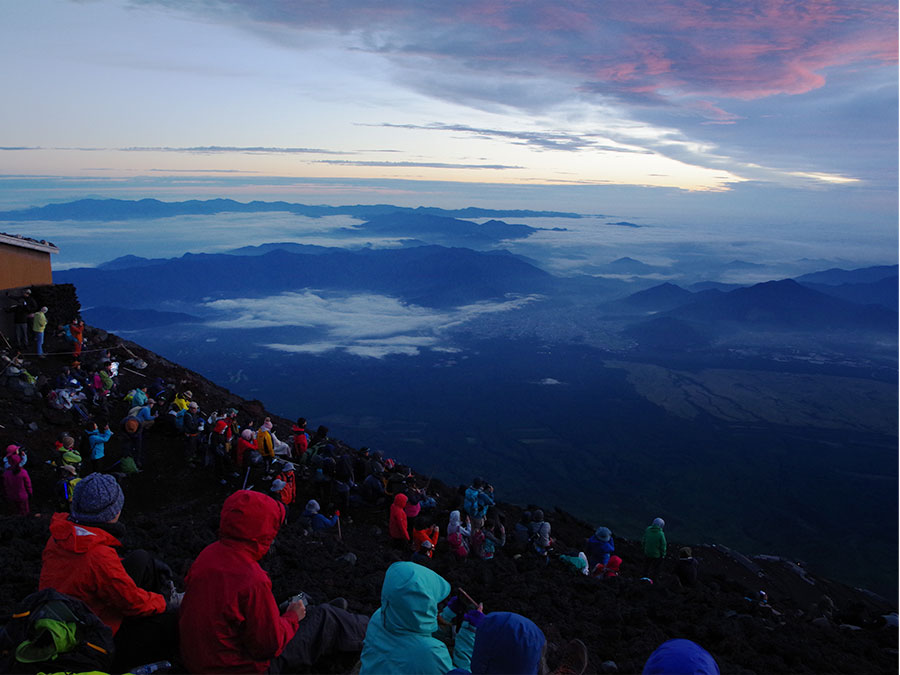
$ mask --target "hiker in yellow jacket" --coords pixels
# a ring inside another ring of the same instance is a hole
[[[256,438],[257,449],[266,463],[266,469],[267,473],[271,470],[271,466],[275,456],[274,449],[274,445],[271,433],[273,426],[271,420],[267,417],[259,429]]]

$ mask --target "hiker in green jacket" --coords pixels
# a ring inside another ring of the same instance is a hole
[[[665,524],[663,518],[655,518],[651,525],[645,530],[642,541],[645,556],[642,574],[642,576],[650,579],[655,582],[659,576],[663,559],[666,554],[667,544],[665,535],[663,531]]]

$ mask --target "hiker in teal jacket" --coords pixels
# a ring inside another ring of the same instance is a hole
[[[381,606],[370,619],[361,656],[361,675],[395,673],[424,674],[444,674],[456,667],[468,669],[475,637],[474,627],[464,621],[457,635],[453,661],[445,644],[431,635],[438,630],[438,604],[450,594],[451,586],[443,577],[420,565],[410,562],[396,562],[388,568],[382,588]]]
[[[665,523],[662,518],[656,518],[649,527],[645,530],[642,541],[645,557],[643,569],[643,576],[656,581],[659,575],[663,559],[666,555],[667,545],[666,538],[663,530]]]

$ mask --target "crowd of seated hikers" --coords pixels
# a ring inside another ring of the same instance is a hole
[[[488,565],[498,556],[531,557],[537,565],[563,565],[602,584],[617,582],[623,563],[609,528],[600,525],[578,550],[560,550],[542,509],[526,511],[510,531],[491,484],[476,476],[453,504],[439,503],[427,480],[383,453],[366,447],[355,450],[332,440],[324,425],[312,431],[301,416],[281,440],[271,418],[248,419],[233,408],[207,411],[186,382],[169,383],[132,355],[91,348],[77,319],[64,332],[67,349],[50,355],[65,363],[51,382],[45,377],[39,387],[47,407],[69,412],[70,430],[59,434],[53,447],[27,450],[19,443],[10,443],[3,458],[3,492],[7,514],[28,516],[32,491],[29,462],[53,466],[55,507],[36,592],[21,601],[25,612],[0,630],[0,671],[15,672],[46,662],[56,671],[140,672],[142,663],[192,673],[285,673],[308,667],[323,657],[343,652],[359,654],[360,673],[546,673],[544,633],[534,622],[515,613],[488,610],[431,569],[438,555],[462,565]],[[169,565],[142,550],[122,551],[123,512],[129,475],[148,470],[155,462],[148,439],[157,436],[175,444],[185,471],[201,466],[229,493],[222,504],[218,537],[196,557],[178,592]],[[361,510],[384,517],[383,544],[397,552],[384,577],[380,608],[370,617],[350,612],[345,598],[314,606],[303,593],[278,603],[268,576],[259,564],[285,522],[298,522],[310,537],[338,536]],[[670,640],[648,657],[644,673],[719,673],[713,657],[688,640]],[[663,519],[655,518],[643,535],[642,583],[651,584],[658,579],[667,553]],[[573,639],[564,649],[556,673],[583,673],[588,667],[586,645]],[[684,547],[673,572],[685,587],[697,583],[698,563]],[[125,392],[120,384],[120,369],[125,366],[140,383]],[[27,372],[29,354],[9,352],[5,358]],[[33,336],[19,327],[16,314],[18,347],[28,349]],[[28,616],[45,618],[39,626]]]

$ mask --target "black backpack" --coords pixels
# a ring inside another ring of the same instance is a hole
[[[17,673],[111,671],[114,655],[113,632],[81,601],[48,588],[29,595],[22,602],[18,611],[10,617],[0,633],[0,672]]]

